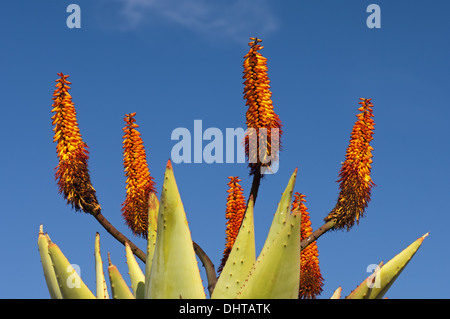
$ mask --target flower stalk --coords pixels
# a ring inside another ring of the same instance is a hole
[[[371,175],[372,151],[373,149],[370,143],[373,139],[374,127],[373,113],[371,99],[367,99],[361,98],[359,110],[360,112],[357,116],[357,120],[354,124],[349,145],[347,149],[345,162],[343,163],[339,173],[340,193],[336,205],[330,213],[324,220],[327,222],[334,219],[336,220],[335,229],[350,229],[355,223],[359,224],[360,218],[364,216],[365,210],[371,198],[371,188],[375,185],[372,180]]]
[[[226,242],[222,260],[218,270],[219,274],[221,272],[227,260],[237,236],[245,213],[246,207],[246,203],[242,187],[242,186],[238,183],[242,181],[237,177],[229,177],[230,180],[228,184],[229,188],[227,191],[228,193],[226,211],[227,224],[226,231]]]
[[[54,137],[53,141],[57,143],[57,154],[59,162],[56,168],[55,178],[57,181],[59,192],[75,210],[95,215],[101,209],[96,196],[96,192],[91,182],[87,163],[89,158],[89,153],[87,144],[82,139],[76,117],[76,112],[72,98],[69,92],[71,82],[66,79],[70,76],[59,73],[60,78],[56,80],[55,90],[53,95],[52,114]]]
[[[301,263],[300,286],[299,291],[299,299],[314,299],[322,293],[323,279],[320,269],[319,264],[317,243],[313,241],[313,243],[301,251],[300,261]],[[292,211],[300,210],[301,214],[301,230],[300,239],[302,240],[312,235],[312,228],[309,213],[305,204],[305,195],[301,194],[297,192],[294,196],[294,200],[292,204]]]
[[[145,150],[143,144],[142,138],[136,128],[139,127],[134,117],[137,113],[126,114],[125,119],[126,125],[123,129],[124,133],[123,140],[123,162],[126,178],[126,198],[122,205],[122,215],[128,226],[132,231],[134,235],[146,238],[148,231],[148,212],[149,204],[148,200],[151,193],[155,193],[155,183],[150,175],[147,163]]]
[[[88,146],[82,139],[76,117],[76,112],[72,98],[69,92],[71,82],[66,79],[70,76],[62,73],[58,73],[59,78],[52,98],[53,102],[52,117],[54,128],[54,142],[57,142],[57,153],[59,161],[56,171],[55,177],[60,193],[75,210],[91,214],[111,235],[124,245],[127,241],[133,253],[145,263],[145,253],[140,249],[110,223],[101,212],[101,208],[96,197],[96,192],[90,180],[89,172],[87,164],[88,158]]]
[[[256,200],[261,178],[266,172],[271,170],[271,165],[279,161],[280,140],[282,133],[281,129],[282,125],[278,115],[274,111],[273,103],[271,98],[272,94],[270,90],[270,81],[268,75],[267,58],[263,57],[259,51],[264,47],[259,44],[262,40],[257,38],[250,38],[251,42],[249,42],[250,50],[244,57],[244,96],[248,108],[246,114],[247,133],[245,139],[245,152],[249,163],[250,175],[253,175],[253,181],[250,193],[256,203]]]

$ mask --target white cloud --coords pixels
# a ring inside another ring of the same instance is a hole
[[[117,0],[121,3],[120,13],[122,29],[130,30],[135,28],[144,26],[156,16],[176,25],[186,28],[194,32],[210,35],[227,36],[235,38],[244,36],[245,37],[251,36],[255,34],[261,35],[265,35],[277,29],[277,20],[270,7],[267,0],[232,0],[224,1],[202,0]]]

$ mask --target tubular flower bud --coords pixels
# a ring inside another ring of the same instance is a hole
[[[245,140],[245,149],[247,158],[249,162],[250,176],[263,167],[268,167],[274,162],[278,161],[278,152],[280,149],[280,140],[282,133],[281,129],[282,125],[278,115],[274,112],[273,105],[271,98],[270,83],[268,75],[267,59],[258,52],[264,47],[259,44],[262,40],[255,38],[250,38],[250,50],[244,57],[244,94],[248,108],[246,115],[247,132]]]
[[[126,180],[126,198],[122,205],[122,215],[125,221],[128,226],[136,236],[146,237],[148,232],[148,218],[149,198],[150,192],[155,192],[155,185],[153,179],[150,175],[146,159],[146,154],[140,134],[136,129],[138,126],[134,117],[137,113],[126,114],[125,119],[126,125],[123,129],[124,133],[123,140],[123,161]]]
[[[319,264],[317,243],[314,241],[301,251],[301,255],[300,259],[301,263],[300,284],[299,293],[299,299],[314,299],[322,293],[323,280],[324,280],[321,274]],[[294,196],[294,200],[292,204],[292,211],[299,209],[301,213],[301,240],[302,240],[308,237],[313,233],[308,211],[305,205],[306,200],[303,198],[306,196],[297,192]]]
[[[363,217],[365,210],[371,198],[371,188],[375,185],[372,180],[371,176],[372,150],[370,143],[373,139],[374,129],[374,124],[371,99],[366,99],[360,98],[360,106],[358,110],[362,112],[357,115],[357,120],[354,124],[349,145],[346,154],[346,159],[340,170],[338,183],[340,183],[340,193],[336,205],[324,221],[336,219],[335,229],[351,228],[355,224],[355,220],[358,225],[360,217]]]
[[[223,257],[220,265],[217,271],[221,272],[224,266],[233,246],[239,231],[245,212],[246,208],[246,204],[242,186],[238,183],[241,181],[238,177],[229,177],[230,180],[227,185],[229,186],[228,193],[226,209],[226,216],[227,220],[226,227],[226,240],[225,249],[223,253]]]
[[[68,91],[71,83],[66,79],[70,76],[62,73],[58,73],[59,79],[55,81],[57,84],[53,95],[52,114],[53,112],[52,121],[54,136],[53,141],[57,143],[57,154],[59,162],[56,168],[55,179],[59,188],[59,192],[76,211],[83,211],[86,213],[94,214],[100,211],[100,206],[97,199],[95,190],[91,183],[87,164],[89,156],[88,147],[86,143],[82,140],[76,117],[76,111],[71,96]]]

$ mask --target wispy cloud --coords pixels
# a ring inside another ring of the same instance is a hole
[[[266,35],[274,31],[278,28],[277,20],[270,7],[268,0],[253,0],[255,1],[241,0],[215,1],[208,0],[118,0],[121,6],[119,14],[121,18],[120,25],[122,29],[130,30],[148,25],[151,20],[156,16],[172,24],[186,28],[194,32],[209,35],[228,36],[233,38],[251,35],[256,33]]]

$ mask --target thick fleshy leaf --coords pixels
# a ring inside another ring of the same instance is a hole
[[[133,299],[135,298],[133,294],[130,290],[128,286],[120,273],[117,267],[109,262],[108,273],[109,273],[112,295],[113,295],[113,299]]]
[[[49,292],[52,299],[62,299],[62,295],[59,286],[51,258],[48,252],[48,247],[50,243],[49,237],[44,234],[43,230],[43,226],[41,224],[38,237],[38,247],[42,264],[44,275]]]
[[[48,251],[50,255],[63,299],[94,299],[95,297],[93,294],[81,279],[73,266],[72,266],[56,244],[52,243],[48,247]]]
[[[149,294],[149,290],[150,284],[149,286],[150,275],[153,258],[156,241],[157,229],[157,217],[159,209],[159,201],[155,193],[151,191],[149,199],[149,206],[148,215],[149,223],[148,221],[149,226],[148,230],[147,247],[146,261],[145,268],[145,285],[144,298],[148,298]]]
[[[298,169],[296,168],[292,174],[279,202],[267,236],[262,251],[266,249],[270,246],[285,224],[290,215],[291,210],[291,206],[293,191],[295,185]]]
[[[268,247],[261,252],[251,272],[238,295],[238,298],[249,299],[294,299],[298,298],[299,285],[300,281],[300,233],[301,215],[300,211],[295,211],[287,218],[284,226]]]
[[[254,227],[253,200],[251,197],[248,202],[247,208],[243,218],[241,226],[226,263],[217,282],[212,295],[211,298],[216,299],[226,299],[235,298],[255,262],[255,240]]]
[[[176,299],[180,298],[189,299],[206,298],[193,246],[193,244],[184,209],[175,179],[171,162],[169,161],[166,168],[157,223],[157,234],[150,276],[148,298]]]
[[[133,253],[128,243],[126,241],[125,245],[126,249],[126,256],[130,279],[131,281],[131,288],[134,295],[136,299],[144,299],[144,294],[145,276],[142,271],[138,263],[135,258]]]
[[[427,233],[415,241],[371,275],[346,297],[348,299],[381,299],[404,269],[420,247],[424,239],[429,234]]]
[[[340,299],[342,290],[342,287],[338,287],[334,292],[332,296],[331,295],[330,299]]]
[[[109,296],[103,269],[103,264],[100,251],[100,236],[98,232],[96,233],[95,242],[95,261],[96,283],[96,297],[99,299],[109,299]]]

